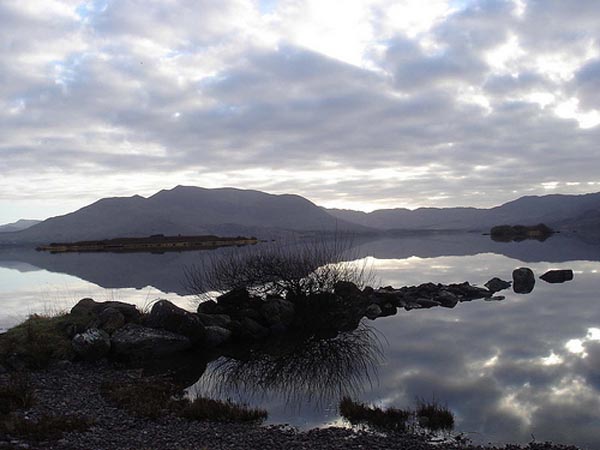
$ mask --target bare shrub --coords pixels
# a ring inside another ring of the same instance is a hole
[[[361,288],[375,280],[371,268],[366,262],[353,262],[356,257],[352,252],[353,242],[348,239],[327,239],[323,238],[300,242],[274,243],[261,244],[248,249],[237,249],[221,254],[213,254],[198,264],[185,269],[185,283],[189,292],[203,299],[238,288],[245,288],[255,295],[286,295],[299,296],[332,291],[338,281],[351,281]]]

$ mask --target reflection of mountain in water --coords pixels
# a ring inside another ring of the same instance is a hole
[[[23,263],[53,272],[66,273],[94,283],[104,288],[141,288],[152,286],[163,292],[185,295],[188,293],[184,285],[184,268],[198,263],[203,258],[229,251],[249,251],[245,249],[219,249],[211,251],[153,254],[134,253],[126,254],[93,253],[71,254],[53,254],[13,248],[0,251],[0,267],[17,268]],[[544,242],[528,241],[513,243],[501,243],[492,241],[489,237],[473,233],[456,233],[440,234],[420,234],[375,240],[356,240],[349,258],[359,258],[370,256],[380,259],[402,259],[414,256],[425,258],[472,255],[483,253],[495,253],[526,262],[561,262],[579,260],[600,261],[600,246],[587,244],[572,236],[560,235],[551,238]]]

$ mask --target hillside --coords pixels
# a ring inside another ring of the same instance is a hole
[[[0,225],[0,233],[11,232],[15,232],[23,230],[28,228],[42,221],[38,220],[33,220],[22,219],[8,224]]]
[[[490,209],[464,208],[422,208],[411,210],[402,208],[377,210],[370,213],[366,213],[359,211],[332,209],[326,210],[339,219],[382,230],[400,229],[461,230],[489,230],[492,226],[506,224],[532,224],[543,223],[560,228],[568,223],[570,229],[577,229],[579,218],[583,219],[600,211],[600,193],[580,195],[565,195],[527,196]]]
[[[196,187],[179,186],[170,190],[163,190],[148,198],[139,196],[106,198],[66,215],[51,218],[20,232],[8,233],[0,237],[0,241],[16,243],[36,243],[124,237],[140,237],[154,234],[177,235],[223,234],[234,235],[240,234],[271,235],[270,230],[297,232],[315,232],[339,230],[357,232],[365,231],[364,227],[337,219],[306,199],[296,195],[274,195],[256,191],[229,188],[207,189]]]

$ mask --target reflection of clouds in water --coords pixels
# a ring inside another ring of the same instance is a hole
[[[452,311],[439,308],[423,311],[400,312],[394,317],[378,320],[374,323],[390,341],[390,347],[386,352],[388,366],[382,371],[381,388],[372,390],[364,399],[368,401],[407,406],[418,396],[429,398],[433,395],[448,404],[457,415],[457,429],[478,432],[481,440],[529,442],[531,433],[539,440],[550,439],[565,442],[577,442],[597,447],[600,441],[597,423],[600,418],[600,313],[595,304],[598,277],[593,272],[599,263],[573,262],[564,265],[543,263],[529,265],[538,276],[551,268],[574,268],[579,273],[573,282],[560,285],[539,284],[531,295],[519,297],[506,290],[506,300],[492,303],[480,301],[459,304]],[[509,272],[520,263],[497,255],[478,255],[472,257],[454,258],[456,263],[451,279],[438,280],[444,282],[459,282],[467,279],[482,283],[493,276]],[[427,281],[437,262],[416,259],[416,271]],[[472,279],[472,268],[479,266],[492,269],[478,280]],[[402,273],[393,275],[401,279]]]

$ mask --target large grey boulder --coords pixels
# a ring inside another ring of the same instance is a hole
[[[110,336],[105,331],[95,328],[91,328],[83,332],[75,335],[72,340],[72,348],[77,355],[85,360],[94,361],[98,360],[106,356],[110,352],[111,346]]]
[[[127,357],[133,359],[144,359],[169,356],[182,351],[188,350],[191,346],[191,342],[189,338],[166,330],[150,328],[135,324],[128,324],[123,327],[114,333],[111,339],[112,350],[115,355],[122,357]]]
[[[256,321],[248,317],[244,317],[238,321],[232,322],[234,336],[239,339],[244,340],[260,340],[266,338],[270,333],[268,329]]]
[[[513,289],[515,293],[522,294],[526,294],[531,293],[533,289],[535,284],[535,277],[533,271],[528,268],[524,267],[515,269],[512,274],[513,280]]]
[[[205,336],[205,331],[204,326],[197,315],[180,308],[169,301],[164,299],[155,302],[147,318],[145,323],[148,327],[166,330],[187,337],[194,344],[201,342]]]
[[[460,300],[457,295],[451,292],[444,289],[440,289],[433,299],[434,300],[440,303],[441,306],[448,308],[454,308]]]
[[[118,310],[124,317],[126,322],[140,323],[141,314],[135,305],[117,301],[97,302],[90,298],[84,298],[77,303],[71,310],[70,313],[81,318],[86,318],[91,321],[97,319],[99,314],[101,314],[106,308],[113,308]]]
[[[562,283],[567,281],[571,281],[573,278],[573,271],[569,269],[563,269],[561,270],[550,270],[540,276],[541,279],[549,283]]]

